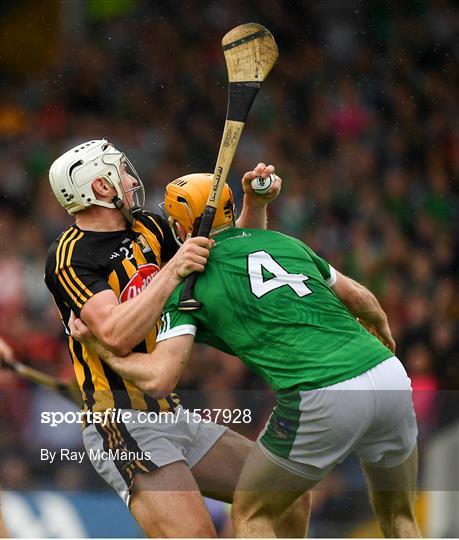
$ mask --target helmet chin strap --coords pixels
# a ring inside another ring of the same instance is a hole
[[[120,211],[130,226],[134,226],[135,220],[131,213],[126,206],[122,199],[117,196],[113,196],[112,202],[116,208]]]
[[[181,240],[177,233],[176,226],[175,227],[176,221],[169,217],[167,218],[169,226],[169,227],[172,233],[174,239],[177,245],[180,247],[185,243]]]

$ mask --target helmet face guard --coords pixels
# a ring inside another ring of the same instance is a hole
[[[134,220],[143,210],[145,202],[145,193],[144,186],[139,176],[132,163],[125,154],[116,152],[116,153],[104,155],[103,160],[107,165],[112,164],[116,166],[118,173],[118,182],[113,182],[110,177],[104,177],[117,192],[117,198],[120,199],[131,215]],[[117,202],[113,202],[113,207],[119,208],[121,205]]]

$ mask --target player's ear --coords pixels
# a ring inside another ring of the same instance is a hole
[[[114,188],[103,178],[96,178],[92,183],[92,187],[93,191],[97,198],[101,198],[112,197],[116,192]]]

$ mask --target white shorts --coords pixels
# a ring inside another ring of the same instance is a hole
[[[200,416],[179,406],[175,412],[150,421],[145,417],[148,411],[126,410],[120,411],[131,413],[131,421],[110,423],[105,426],[101,424],[90,424],[82,431],[85,448],[92,464],[101,477],[117,492],[128,506],[129,503],[133,480],[136,474],[151,471],[177,461],[184,461],[190,469],[207,453],[228,428],[215,423],[200,420]]]
[[[391,468],[401,464],[411,455],[417,441],[417,425],[412,400],[411,382],[397,357],[391,357],[359,376],[327,387],[306,391],[298,390],[286,394],[285,399],[279,392],[276,406],[259,438],[260,448],[271,461],[295,474],[317,481],[323,478],[337,463],[341,463],[351,452],[355,452],[365,464],[385,468]]]

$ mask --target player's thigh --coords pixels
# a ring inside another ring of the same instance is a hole
[[[364,465],[364,469],[368,480],[369,488],[369,494],[372,504],[383,530],[398,516],[404,516],[414,521],[414,511],[416,492],[418,461],[417,446],[408,459],[403,463],[391,468],[384,468]],[[390,529],[387,529],[391,535],[395,533]]]
[[[137,475],[134,480],[130,502],[130,509],[135,518],[147,536],[152,537],[215,537],[216,533],[209,514],[195,481],[185,462],[179,461],[170,464],[153,471]]]
[[[387,493],[402,492],[410,493],[416,491],[418,464],[418,451],[416,446],[409,457],[402,463],[393,467],[380,467],[367,464],[362,464],[368,480],[370,490],[373,492]]]
[[[207,496],[228,502],[232,502],[236,485],[246,459],[253,446],[253,442],[239,434],[228,429],[218,440],[197,464],[191,470],[194,477],[202,493]]]
[[[261,514],[269,514],[274,520],[278,517],[300,496],[315,485],[317,481],[294,474],[270,460],[260,448],[258,442],[252,448],[242,470],[235,492],[233,508],[233,521],[248,519]]]

